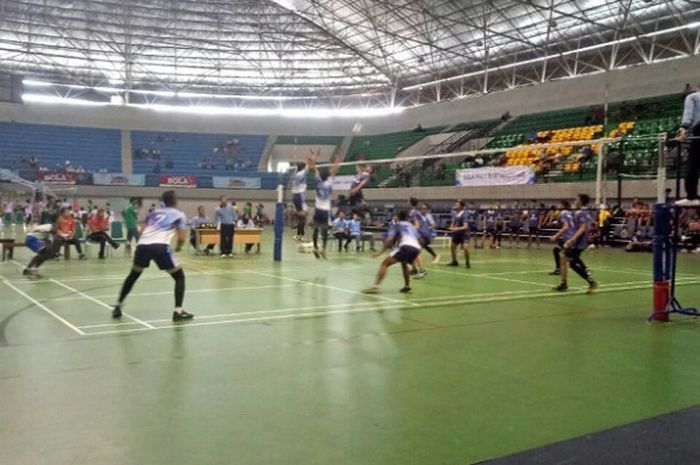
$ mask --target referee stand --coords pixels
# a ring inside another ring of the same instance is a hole
[[[653,310],[647,321],[669,322],[671,313],[700,317],[700,312],[695,308],[683,306],[675,295],[676,281],[677,256],[681,239],[680,216],[683,209],[689,207],[679,206],[671,203],[666,193],[666,158],[667,140],[660,140],[659,145],[659,161],[657,171],[657,202],[654,207],[653,267],[654,284],[653,289]],[[680,199],[680,183],[682,160],[682,145],[687,142],[674,139],[667,141],[673,143],[676,154],[676,173],[675,200]],[[700,208],[695,206],[688,208]]]

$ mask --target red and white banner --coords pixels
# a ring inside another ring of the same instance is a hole
[[[37,171],[37,180],[44,183],[49,184],[76,184],[78,180],[78,173],[68,172],[59,172],[41,171]]]
[[[159,183],[160,187],[180,187],[193,188],[197,187],[197,179],[195,176],[173,175],[161,175]]]

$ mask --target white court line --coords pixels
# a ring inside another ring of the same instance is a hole
[[[78,334],[83,336],[87,334],[51,310],[46,306],[37,300],[33,298],[12,284],[5,278],[1,277],[3,281],[8,287],[12,289],[26,299],[42,310],[56,319]]]
[[[522,284],[526,284],[532,286],[551,287],[551,284],[547,284],[539,282],[519,280],[513,279],[494,276],[487,274],[472,274],[460,272],[437,269],[434,268],[429,271],[434,271],[440,273],[463,276],[467,278],[471,277],[482,278],[497,280]]]
[[[200,288],[188,290],[187,289],[186,294],[199,293],[204,293],[228,291],[244,291],[249,290],[272,289],[295,287],[300,286],[297,284],[279,284],[277,285],[245,286],[210,288]],[[169,291],[147,292],[133,292],[129,294],[129,297],[151,296],[166,295],[172,295],[174,291],[170,290]],[[79,300],[85,297],[82,296],[66,296],[64,297],[45,299],[56,302],[58,301]],[[93,295],[91,296],[97,299],[115,297],[112,295],[106,295]]]
[[[372,297],[388,301],[402,303],[402,304],[408,302],[402,300],[391,298],[384,296],[373,294],[365,294],[359,291],[331,286],[318,283],[311,281],[300,280],[292,278],[255,271],[250,270],[249,273],[257,274],[262,276],[271,277],[294,282],[303,283],[309,284],[315,286],[352,294],[365,296],[366,297]],[[408,305],[416,305],[409,302]]]
[[[54,283],[85,298],[102,306],[108,309],[112,310],[114,307],[100,300],[82,292],[55,279],[51,278],[49,281]],[[150,329],[155,329],[152,325],[132,316],[128,314],[123,312],[123,315],[135,322],[140,324]]]
[[[249,323],[287,319],[307,318],[343,314],[352,314],[372,312],[378,311],[372,308],[357,308],[344,310],[334,310],[323,312],[309,312],[301,313],[226,320],[163,325],[153,328],[156,330],[191,327],[220,325],[232,323]],[[458,305],[498,302],[516,300],[526,300],[542,298],[551,298],[585,294],[586,290],[572,290],[564,293],[542,292],[536,294],[518,295],[497,295],[490,298],[484,298],[461,301]],[[604,293],[646,289],[651,288],[651,283],[613,288],[600,289],[597,293]],[[107,335],[151,331],[147,328],[132,328],[130,329],[93,332],[89,332],[88,335]],[[421,308],[445,306],[445,302],[426,302],[421,304]],[[386,307],[381,310],[399,310],[404,309],[405,305],[397,305]],[[405,310],[414,310],[417,308],[406,308]],[[699,284],[697,283],[681,283],[685,284]]]

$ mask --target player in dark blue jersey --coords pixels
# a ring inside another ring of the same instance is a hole
[[[350,207],[356,207],[359,205],[364,208],[366,204],[362,190],[369,182],[374,169],[372,165],[368,165],[364,167],[356,165],[357,172],[352,182],[348,196],[348,203]]]
[[[373,255],[376,257],[380,255],[385,251],[393,248],[391,255],[384,260],[380,266],[374,285],[362,291],[368,294],[377,293],[389,267],[398,263],[401,263],[404,280],[404,287],[400,289],[400,293],[411,293],[410,280],[410,266],[416,259],[420,253],[421,246],[420,246],[418,230],[410,223],[408,212],[402,210],[395,215],[393,224],[390,227],[383,241],[383,250]]]
[[[574,233],[570,230],[573,228],[573,216],[569,210],[571,205],[565,200],[560,202],[559,224],[561,228],[549,239],[555,243],[553,250],[553,255],[555,264],[555,268],[549,275],[559,275],[561,268],[561,253],[564,242]]]
[[[542,212],[537,207],[536,201],[532,201],[530,209],[523,212],[523,221],[527,222],[528,238],[528,242],[527,247],[530,248],[534,237],[536,241],[536,245],[539,250],[540,243],[540,231],[542,220]]]
[[[465,264],[466,268],[470,268],[470,260],[468,244],[469,244],[469,222],[467,213],[464,209],[464,201],[460,200],[457,200],[454,206],[454,210],[452,216],[452,220],[450,230],[452,234],[451,247],[451,251],[452,261],[447,265],[455,267],[459,266],[456,253],[459,246],[464,251]]]
[[[409,212],[409,220],[417,230],[419,235],[419,241],[422,247],[429,251],[429,253],[435,258],[439,258],[430,246],[432,239],[432,229],[428,224],[427,219],[419,208],[419,203],[417,199],[412,196],[409,200],[410,209]],[[423,259],[421,254],[419,254],[412,266],[411,274],[416,279],[420,279],[426,276],[427,273],[424,267]]]
[[[564,252],[564,256],[561,263],[561,283],[553,289],[560,292],[568,290],[568,265],[582,278],[588,283],[588,289],[587,293],[593,293],[599,286],[593,279],[590,272],[582,260],[581,255],[588,245],[588,235],[593,221],[590,214],[586,208],[590,200],[588,195],[584,194],[578,194],[574,202],[574,206],[577,210],[573,216],[572,227],[567,230],[567,238],[563,245]]]
[[[519,248],[520,236],[521,231],[522,233],[522,212],[516,203],[513,208],[507,211],[508,217],[509,243],[509,247],[513,247],[515,244],[515,248]]]

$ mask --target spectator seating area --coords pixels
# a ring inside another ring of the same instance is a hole
[[[598,138],[607,135],[625,137],[622,142],[608,145],[607,173],[646,174],[655,167],[657,142],[652,135],[676,130],[680,121],[683,95],[675,94],[628,102],[610,103],[607,124],[603,120],[605,113],[601,105],[518,116],[505,123],[498,120],[431,127],[376,135],[353,137],[345,161],[374,160],[395,157],[426,137],[440,133],[451,133],[440,147],[431,147],[425,154],[455,152],[474,133],[480,147],[499,149],[499,153],[464,160],[448,159],[439,163],[416,162],[410,165],[390,163],[377,167],[369,187],[397,187],[401,185],[453,185],[456,169],[468,167],[532,165],[540,175],[537,180],[552,181],[586,179],[594,172],[596,146],[577,148],[566,146],[543,151],[529,149],[528,145],[541,142],[565,142]],[[273,188],[279,180],[277,173],[259,173],[258,168],[268,137],[263,135],[204,134],[172,132],[131,131],[134,173],[148,174],[147,185],[159,174],[192,175],[202,179],[201,186],[211,185],[211,176],[254,176],[263,178],[263,188]],[[36,174],[42,168],[50,171],[121,172],[121,136],[119,130],[10,123],[0,123],[0,167]],[[276,140],[277,144],[341,146],[343,136],[280,135]],[[342,167],[339,174],[355,174],[355,167]]]
[[[0,126],[0,167],[15,170],[44,170],[53,171],[66,169],[83,172],[109,171],[116,172],[121,171],[121,142],[119,130],[111,129],[88,128],[3,122]]]
[[[242,175],[258,172],[258,165],[267,140],[267,136],[244,135],[209,134],[139,131],[132,131],[133,166],[135,173],[185,174],[198,176],[227,175]]]
[[[302,145],[333,145],[338,146],[342,143],[343,137],[341,136],[314,136],[292,135],[279,135],[274,143],[279,144]]]

